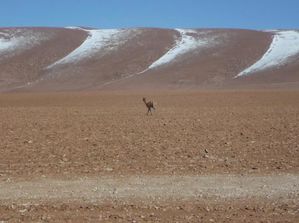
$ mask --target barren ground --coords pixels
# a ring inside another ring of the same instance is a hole
[[[121,222],[125,221],[198,222],[241,221],[246,222],[295,222],[299,219],[298,204],[299,142],[299,91],[278,91],[165,92],[132,92],[70,93],[4,94],[0,95],[0,148],[0,201],[0,221],[94,221]],[[145,107],[141,99],[144,95],[156,102],[156,110],[152,116],[145,116]],[[133,181],[136,185],[130,194],[146,193],[137,199],[133,196],[117,194],[123,188],[132,188],[125,182],[132,182],[132,178],[141,180],[144,184]],[[81,178],[86,179],[81,185],[81,190],[93,190],[89,196],[73,196],[72,193],[81,193],[76,184]],[[64,192],[54,187],[58,195],[53,200],[50,196],[56,181],[66,184]],[[106,189],[114,196],[93,198],[93,193]],[[190,187],[187,179],[197,179],[194,187]],[[114,181],[111,188],[103,179]],[[178,192],[167,194],[167,187]],[[241,188],[245,191],[245,196],[239,195]],[[212,180],[205,184],[204,177]],[[232,197],[219,195],[231,193]],[[153,191],[145,190],[153,185]],[[123,178],[124,185],[117,181]],[[158,181],[162,187],[156,187]],[[286,190],[288,184],[290,191]]]

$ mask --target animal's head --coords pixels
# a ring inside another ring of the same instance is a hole
[[[144,96],[143,99],[144,103],[146,100],[146,98]]]

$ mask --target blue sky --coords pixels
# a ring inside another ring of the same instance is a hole
[[[299,28],[299,0],[1,0],[0,27],[17,26],[49,26],[53,27],[76,26],[85,26],[101,28],[144,27],[183,28],[247,28],[252,29]]]

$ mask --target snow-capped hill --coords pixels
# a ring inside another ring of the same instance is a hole
[[[14,55],[20,52],[31,48],[50,38],[50,36],[45,35],[41,32],[33,32],[32,30],[22,29],[2,29],[0,33],[0,58],[3,57],[8,57],[12,55]]]
[[[195,36],[199,33],[195,30],[189,29],[176,29],[177,32],[179,32],[180,36],[176,41],[176,42],[173,48],[172,48],[165,54],[156,61],[150,65],[148,69],[152,69],[171,62],[173,61],[180,56],[185,54],[193,50],[200,48],[207,47],[212,45],[214,40],[210,38],[200,38]]]
[[[130,35],[138,33],[134,29],[130,30],[122,29],[101,29],[89,30],[78,27],[68,27],[68,29],[75,29],[82,30],[88,33],[88,36],[84,42],[77,48],[65,57],[59,60],[47,67],[49,69],[59,65],[72,63],[76,63],[82,60],[86,59],[91,58],[98,53],[103,55],[110,52],[117,50],[119,46],[123,45],[128,39]]]
[[[214,43],[216,42],[214,36],[206,36],[210,31],[199,31],[191,29],[174,29],[179,35],[174,36],[175,42],[171,49],[164,54],[152,63],[145,69],[139,72],[130,74],[124,75],[123,79],[128,79],[145,73],[151,70],[156,69],[164,65],[169,65],[174,62],[179,62],[179,57],[189,53],[194,50],[198,50],[215,45]],[[105,86],[119,81],[120,80],[113,80],[101,85]]]
[[[290,62],[291,57],[296,56],[299,52],[299,31],[288,30],[290,31],[268,31],[273,32],[274,36],[271,44],[269,48],[265,54],[255,63],[251,66],[244,70],[235,77],[238,77],[263,70],[274,67],[278,67],[287,63]]]
[[[110,89],[166,89],[223,88],[245,86],[265,86],[270,83],[272,87],[278,84],[297,86],[299,82],[299,32],[294,30],[271,30],[263,31],[228,29],[171,29],[149,28],[123,29],[94,29],[87,27],[73,27],[57,28],[30,27],[26,28],[0,28],[0,91],[28,90],[33,91],[50,91]]]

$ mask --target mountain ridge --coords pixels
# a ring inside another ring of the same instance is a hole
[[[299,32],[295,30],[268,30],[264,31],[237,29],[174,29],[152,28],[108,29],[96,29],[77,27],[56,28],[40,27],[15,27],[13,28],[0,28],[0,91],[71,91],[82,90],[173,89],[237,88],[247,87],[251,85],[261,86],[277,84],[297,86],[299,78]],[[247,72],[250,67],[259,65],[259,63],[263,65],[262,69],[253,69]],[[266,57],[266,61],[258,62]]]

